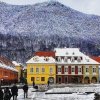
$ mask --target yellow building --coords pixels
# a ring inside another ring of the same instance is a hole
[[[98,66],[99,68],[99,63],[95,64],[90,64],[92,65],[88,64],[90,65],[86,65],[82,68],[84,68],[83,76],[84,74],[83,78],[83,80],[84,78],[83,83],[95,83],[99,82],[99,73]]]
[[[49,80],[50,83],[55,83],[56,72],[55,59],[52,57],[46,57],[40,56],[42,57],[36,56],[33,57],[25,63],[27,63],[27,80],[28,84],[32,84],[34,80],[35,84],[47,84],[48,80]]]
[[[15,69],[19,70],[18,71],[18,82],[20,82],[20,78],[22,77],[22,72],[23,68],[22,64],[18,63],[15,61],[11,62],[15,65]]]

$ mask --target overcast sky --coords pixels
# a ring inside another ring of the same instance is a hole
[[[74,9],[85,13],[90,14],[100,15],[100,0],[55,0],[58,1],[64,4],[65,5],[70,7]],[[1,1],[6,2],[12,4],[18,5],[22,5],[33,4],[46,1],[50,1],[51,0],[0,0]],[[56,1],[54,0],[53,0],[52,1]]]

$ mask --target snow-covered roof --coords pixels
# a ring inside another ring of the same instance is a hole
[[[22,64],[15,62],[17,61],[12,61],[12,63],[16,66],[20,66]]]
[[[63,64],[61,63],[66,64],[96,64],[100,65],[100,63],[99,63],[96,61],[92,59],[88,56],[84,54],[81,52],[80,52],[79,48],[57,48],[53,49],[55,50],[55,56],[60,57],[82,57],[82,60],[80,62],[77,60],[76,60],[72,62],[69,58],[67,62],[65,62],[62,60],[61,62],[57,62],[57,64]]]
[[[15,65],[12,63],[12,61],[3,56],[0,56],[0,68],[8,69],[9,70],[17,72],[19,71],[14,68]]]
[[[9,70],[17,72],[19,71],[17,70],[11,66],[8,66],[0,62],[0,68],[8,69]]]
[[[81,56],[81,51],[80,53],[79,48],[56,48],[54,50],[55,52],[55,56]]]
[[[40,56],[42,57],[36,56],[33,57],[25,63],[55,63],[55,59],[52,57],[46,57]]]

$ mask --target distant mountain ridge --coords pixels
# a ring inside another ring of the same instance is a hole
[[[11,5],[4,3],[0,2],[0,55],[4,55],[12,60],[16,60],[24,63],[28,58],[32,56],[35,51],[40,50],[52,50],[56,47],[77,47],[81,49],[84,52],[90,55],[100,55],[100,17],[98,16],[85,14],[72,9],[69,7],[67,7],[62,4],[58,2],[52,2],[46,2],[33,5],[19,5]]]

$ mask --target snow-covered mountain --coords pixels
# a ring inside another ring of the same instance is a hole
[[[41,50],[53,50],[55,46],[56,47],[78,47],[84,52],[88,54],[96,55],[100,54],[99,48],[100,50],[100,16],[90,15],[84,14],[82,13],[65,6],[62,4],[58,2],[50,1],[52,2],[46,2],[33,5],[18,5],[11,5],[4,3],[0,2],[0,54],[4,55],[11,59],[12,60],[16,60],[19,62],[25,62],[29,57],[33,55],[34,51]]]

